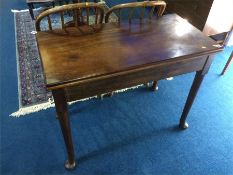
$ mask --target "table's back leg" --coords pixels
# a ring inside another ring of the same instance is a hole
[[[153,91],[159,90],[158,89],[158,82],[159,81],[155,80],[154,79],[152,87]]]
[[[67,169],[71,169],[75,168],[76,165],[75,160],[73,145],[72,140],[70,125],[68,113],[68,109],[66,100],[65,93],[63,89],[60,89],[56,90],[52,90],[52,92],[54,99],[56,110],[60,125],[64,139],[68,155],[68,159],[65,164],[65,166]]]
[[[208,57],[204,66],[203,69],[197,72],[195,77],[191,88],[183,110],[183,112],[181,116],[180,121],[179,127],[182,129],[184,129],[188,128],[188,123],[186,123],[186,119],[194,101],[198,91],[200,87],[205,75],[208,71],[212,62],[213,58],[214,57]]]

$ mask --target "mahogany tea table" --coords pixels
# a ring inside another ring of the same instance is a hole
[[[46,78],[46,86],[48,90],[51,90],[54,98],[57,114],[63,135],[67,151],[68,157],[65,167],[71,169],[76,166],[70,126],[67,103],[75,100],[93,96],[99,94],[106,93],[144,83],[153,80],[158,80],[173,76],[184,74],[191,72],[196,72],[196,74],[180,119],[179,126],[182,129],[188,128],[186,119],[199,88],[212,63],[215,54],[224,49],[217,47],[216,43],[208,37],[204,36],[201,32],[176,14],[169,14],[154,20],[146,25],[139,23],[129,25],[127,24],[108,23],[90,27],[88,33],[90,34],[83,35],[84,29],[70,28],[66,30],[45,31],[41,31],[36,34],[39,50],[43,66],[44,74]]]

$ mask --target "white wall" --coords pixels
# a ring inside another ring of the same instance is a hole
[[[230,30],[233,24],[233,0],[214,0],[205,26],[203,32],[204,33],[208,36],[211,35],[220,34],[218,33],[226,32]]]

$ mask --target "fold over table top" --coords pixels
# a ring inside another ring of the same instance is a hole
[[[212,40],[204,35],[197,29],[177,15],[171,14],[155,19],[151,23],[145,22],[132,24],[129,28],[129,24],[121,24],[120,28],[118,24],[112,23],[104,24],[96,27],[96,32],[89,34],[83,34],[82,31],[75,28],[70,28],[65,34],[64,30],[47,31],[45,32],[41,31],[36,34],[39,49],[43,66],[47,87],[51,87],[72,82],[88,79],[104,75],[112,74],[138,68],[149,65],[156,64],[162,61],[168,61],[172,59],[188,59],[192,54],[192,57],[196,55],[199,56],[219,51],[221,48],[216,47],[216,43]],[[93,28],[88,28],[89,31],[93,31]]]

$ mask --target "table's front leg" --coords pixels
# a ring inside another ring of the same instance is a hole
[[[56,110],[60,125],[64,139],[68,155],[68,159],[65,163],[65,167],[68,169],[72,169],[76,167],[74,152],[72,140],[70,125],[68,113],[68,109],[66,100],[65,93],[63,89],[60,89],[56,90],[52,90],[52,93],[54,98]]]
[[[190,91],[188,97],[186,101],[185,107],[184,107],[182,115],[181,115],[179,127],[183,129],[189,128],[188,127],[188,123],[186,121],[187,116],[190,110],[195,98],[198,91],[203,80],[204,76],[204,74],[203,76],[200,70],[199,72],[197,72],[195,77]]]
[[[204,78],[204,77],[208,71],[212,62],[213,59],[214,58],[209,56],[206,60],[205,64],[202,70],[196,72],[196,76],[195,77],[191,88],[187,99],[186,102],[185,106],[183,110],[183,112],[181,116],[179,126],[181,129],[185,129],[188,128],[188,122],[187,124],[186,119],[194,101],[198,91]]]

